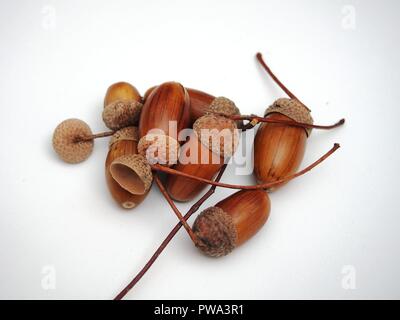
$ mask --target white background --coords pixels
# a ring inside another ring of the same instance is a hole
[[[213,260],[200,254],[183,231],[179,233],[145,277],[127,297],[131,299],[199,298],[204,299],[335,298],[400,298],[399,217],[399,98],[399,1],[231,1],[12,1],[0,2],[0,131],[2,139],[0,160],[0,298],[82,298],[111,299],[136,274],[177,221],[155,186],[143,205],[130,212],[119,209],[108,193],[103,170],[108,140],[96,141],[93,155],[81,165],[68,165],[58,159],[51,148],[51,136],[56,125],[66,118],[77,117],[87,121],[95,133],[105,129],[101,119],[102,102],[107,86],[116,81],[129,81],[143,93],[151,86],[171,80],[234,100],[243,113],[262,113],[273,100],[284,95],[255,62],[254,53],[260,51],[283,82],[311,108],[316,123],[329,124],[344,116],[347,120],[345,127],[332,131],[314,131],[309,140],[303,166],[315,160],[338,141],[343,147],[321,166],[271,195],[272,211],[268,223],[253,239],[224,258]],[[224,182],[254,184],[252,176],[235,176],[232,165],[223,178]],[[43,280],[52,268],[55,272],[55,289],[43,287]],[[212,205],[233,191],[220,189],[207,204]],[[349,271],[355,276],[355,287],[345,286]],[[190,206],[179,205],[183,212]]]

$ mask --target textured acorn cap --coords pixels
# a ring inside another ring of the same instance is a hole
[[[150,167],[146,160],[143,156],[136,154],[131,155],[126,155],[118,158],[113,161],[110,165],[110,173],[114,180],[124,189],[133,194],[139,195],[144,194],[148,191],[151,185],[152,181],[152,172]]]
[[[138,152],[142,155],[147,159],[149,163],[153,164],[157,163],[163,165],[171,166],[177,163],[179,155],[180,150],[180,146],[177,140],[167,135],[163,134],[150,133],[140,138],[138,145]]]
[[[111,138],[109,143],[109,147],[110,147],[116,142],[124,140],[137,141],[139,140],[138,135],[138,128],[133,126],[129,126],[131,127],[126,127],[115,132]]]
[[[211,103],[208,108],[207,111],[215,113],[220,113],[226,115],[236,115],[241,114],[239,110],[236,106],[234,102],[227,98],[223,97],[216,97]]]
[[[77,119],[67,119],[59,124],[56,128],[53,134],[52,143],[54,149],[61,159],[68,163],[78,163],[87,159],[90,155],[93,149],[94,144],[93,140],[79,142],[79,139],[85,137],[92,135],[92,132],[90,128],[84,121]]]
[[[239,142],[239,135],[236,123],[232,120],[220,115],[212,114],[207,114],[197,119],[193,125],[193,129],[202,144],[207,147],[216,154],[224,158],[228,158],[232,156],[236,150]]]
[[[109,104],[104,108],[102,116],[104,122],[107,127],[113,130],[117,130],[124,127],[128,126],[137,125],[143,104],[134,100],[118,100]]]
[[[309,124],[313,125],[313,119],[311,115],[310,110],[302,104],[302,103],[295,99],[284,98],[280,98],[275,101],[271,106],[266,109],[264,117],[271,113],[279,113],[284,115],[288,117],[297,122]],[[305,128],[308,137],[311,134],[312,128]]]
[[[193,225],[193,230],[199,241],[196,245],[203,253],[209,256],[216,257],[223,256],[229,254],[236,246],[238,236],[237,235],[237,231],[233,222],[232,217],[220,208],[218,207],[210,207],[202,212],[196,219]]]

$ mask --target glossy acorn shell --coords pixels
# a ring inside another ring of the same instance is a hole
[[[217,174],[224,164],[224,160],[219,156],[212,153],[209,148],[203,145],[198,139],[195,133],[191,133],[189,139],[181,148],[181,152],[180,159],[185,156],[190,154],[190,150],[197,150],[196,154],[192,156],[198,161],[193,161],[193,163],[183,163],[180,160],[173,168],[178,171],[211,180]],[[170,196],[175,200],[183,202],[189,201],[196,197],[203,190],[207,187],[207,184],[191,179],[176,175],[167,175],[166,188]],[[218,163],[201,163],[201,158],[206,159],[212,159],[213,156],[215,160],[219,159]]]
[[[169,121],[176,121],[178,133],[183,129],[188,128],[190,124],[190,103],[189,96],[185,88],[181,84],[174,82],[166,82],[147,93],[139,122],[139,137],[141,138],[147,134],[152,129],[159,129],[163,130],[165,134],[169,135]]]
[[[199,118],[205,115],[208,108],[212,102],[215,98],[215,97],[209,94],[199,90],[187,88],[188,91],[190,99],[190,109],[191,123],[193,123]]]
[[[211,103],[215,98],[215,97],[209,94],[199,90],[188,88],[186,88],[189,96],[190,102],[190,123],[192,124],[199,118],[206,114],[207,109]],[[145,102],[151,93],[158,86],[153,86],[147,90],[144,96],[144,100]]]
[[[242,190],[235,193],[216,204],[215,207],[219,207],[231,217],[237,233],[237,237],[236,246],[241,245],[257,233],[265,223],[269,217],[271,206],[270,200],[268,194],[263,190]]]
[[[119,82],[112,84],[107,90],[104,100],[104,106],[106,106],[111,103],[118,100],[133,100],[139,102],[141,102],[142,99],[139,92],[138,91],[134,86],[126,82]]]
[[[254,146],[254,174],[258,183],[267,183],[276,181],[294,173],[297,171],[303,159],[305,151],[307,136],[306,132],[304,128],[289,126],[281,124],[262,123],[258,129],[255,139]],[[279,113],[270,113],[267,117],[272,119],[283,120],[293,120],[288,117]],[[286,183],[281,183],[267,191],[274,191]]]

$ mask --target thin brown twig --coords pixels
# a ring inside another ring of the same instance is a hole
[[[231,189],[251,190],[260,189],[266,189],[279,184],[289,181],[306,173],[315,167],[326,159],[337,150],[341,146],[336,142],[333,147],[320,158],[302,170],[296,173],[283,178],[276,181],[262,184],[248,186],[244,185],[239,185],[223,183],[206,179],[196,176],[185,173],[174,169],[162,166],[157,164],[151,165],[152,169],[156,171],[160,171],[171,174],[185,177],[194,180],[208,184]]]
[[[306,106],[281,82],[276,76],[265,62],[263,59],[262,55],[259,51],[256,55],[256,57],[259,62],[263,67],[266,71],[271,77],[286,94],[292,99],[294,99],[298,101],[305,107],[310,111],[310,109]]]
[[[100,133],[97,134],[93,134],[88,136],[82,137],[77,138],[77,141],[75,142],[82,142],[94,140],[94,139],[99,138],[111,136],[116,132],[114,131],[109,131]]]
[[[242,120],[246,120],[254,123],[254,121],[260,122],[280,124],[291,126],[306,128],[323,129],[332,129],[340,126],[344,124],[345,123],[345,119],[344,118],[340,120],[334,124],[330,125],[318,125],[303,123],[295,121],[289,120],[273,119],[266,117],[261,117],[254,115],[228,115],[220,114],[223,116],[235,121]]]
[[[160,255],[180,229],[182,227],[182,223],[180,221],[171,231],[152,256],[145,265],[140,271],[132,280],[113,300],[121,300],[140,280],[146,273],[154,263]],[[183,218],[186,221],[192,216],[211,195],[215,192],[216,187],[214,184],[189,210]],[[225,170],[227,165],[225,164],[221,169],[215,181],[220,181]]]
[[[154,179],[156,183],[162,194],[167,201],[179,220],[181,222],[188,233],[190,237],[194,243],[195,245],[197,242],[197,238],[193,231],[184,218],[179,210],[176,206],[174,202],[169,195],[157,174],[155,174]]]

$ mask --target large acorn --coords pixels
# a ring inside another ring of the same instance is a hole
[[[234,105],[232,101],[224,97],[216,97],[212,95],[202,91],[195,89],[190,88],[186,88],[190,101],[190,123],[194,124],[196,120],[210,112],[219,113],[229,115],[235,115],[240,113],[238,108]],[[144,101],[151,93],[158,86],[153,86],[147,90],[144,96]],[[239,121],[237,123],[239,128],[243,122]]]
[[[170,165],[176,163],[178,158],[180,145],[178,141],[178,136],[182,129],[188,128],[190,124],[190,112],[189,108],[190,104],[189,96],[186,90],[181,84],[174,82],[166,82],[153,89],[145,98],[145,102],[141,114],[139,124],[139,136],[140,140],[138,146],[139,153],[146,157],[149,162],[153,164],[156,163]]]

